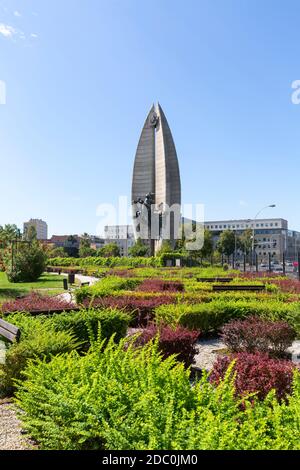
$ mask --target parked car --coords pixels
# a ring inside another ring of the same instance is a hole
[[[273,272],[278,273],[283,273],[283,267],[279,265],[277,267],[276,265],[273,269]]]

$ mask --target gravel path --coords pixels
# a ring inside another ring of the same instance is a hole
[[[101,279],[91,276],[86,276],[79,274],[75,274],[75,279],[81,282],[82,283],[84,283],[88,282],[90,286],[94,284],[100,280]],[[69,302],[75,302],[74,289],[72,292],[72,290],[69,292],[65,292],[61,294],[58,295],[57,298]],[[62,273],[62,274],[67,276],[67,273]],[[51,274],[55,274],[57,273],[53,273]]]
[[[213,365],[217,358],[223,351],[225,347],[224,343],[218,338],[208,339],[199,340],[196,347],[198,352],[195,356],[195,362],[194,366],[198,368],[208,370],[208,371],[212,369]]]
[[[24,436],[22,433],[20,422],[17,416],[16,409],[12,403],[0,403],[0,450],[29,450],[34,448],[34,443]]]

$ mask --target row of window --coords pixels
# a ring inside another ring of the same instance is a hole
[[[254,224],[253,223],[251,224],[239,224],[233,225],[235,224],[214,225],[205,225],[206,228],[209,229],[213,230],[218,229],[236,229],[253,228]],[[255,227],[274,227],[272,226],[278,227],[279,224],[276,222],[274,223],[256,223]]]

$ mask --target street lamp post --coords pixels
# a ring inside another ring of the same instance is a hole
[[[253,225],[252,244],[252,267],[254,266],[255,258],[254,253],[256,253],[255,246],[255,225],[257,218],[263,210],[267,209],[268,208],[275,208],[276,206],[276,204],[272,204],[265,206],[261,209],[258,212],[255,216],[253,220]]]

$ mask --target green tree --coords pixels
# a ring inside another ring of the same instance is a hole
[[[120,252],[119,248],[117,244],[112,242],[97,250],[97,256],[110,257],[116,257],[120,256]]]
[[[57,248],[53,248],[47,251],[47,254],[49,258],[53,258],[60,257],[65,258],[63,257],[68,257],[68,254],[63,247],[55,247]]]
[[[81,258],[92,257],[97,255],[97,250],[96,250],[93,248],[86,246],[80,246],[79,251],[79,257]]]
[[[169,240],[163,240],[160,249],[156,252],[156,256],[161,256],[163,254],[168,253],[172,253],[174,251]]]
[[[246,229],[239,238],[238,242],[239,246],[243,251],[244,253],[248,254],[251,252],[252,246],[253,237],[253,233],[252,229],[248,228],[250,229]]]
[[[33,282],[37,280],[45,270],[47,258],[46,254],[42,247],[39,245],[38,241],[34,241],[29,243],[20,242],[6,250],[4,258],[4,263],[7,276],[10,282]]]
[[[0,226],[0,241],[1,243],[0,248],[2,247],[3,248],[7,247],[10,241],[13,240],[21,238],[21,232],[17,225],[13,224],[7,224],[4,226]]]
[[[37,232],[35,226],[31,225],[30,225],[24,234],[24,239],[28,241],[32,241],[37,239]]]
[[[203,245],[201,249],[195,250],[188,250],[188,255],[195,260],[196,260],[200,259],[201,261],[206,258],[207,258],[212,255],[213,251],[213,244],[212,235],[210,231],[206,229],[204,229],[204,233],[199,233],[199,237],[203,235]],[[201,231],[202,232],[202,228]]]
[[[228,257],[234,253],[235,247],[235,233],[228,229],[221,233],[220,237],[217,244],[217,248],[220,253],[224,254]]]
[[[78,245],[78,239],[77,235],[69,235],[67,239],[64,244],[64,248],[70,257],[78,257],[79,252]]]
[[[139,237],[136,242],[128,251],[130,256],[135,257],[141,257],[148,256],[149,254],[149,247],[143,243],[141,239]]]
[[[96,256],[97,252],[95,249],[91,248],[91,238],[89,234],[88,233],[84,233],[80,238],[79,255],[80,258],[83,258],[91,256]]]

